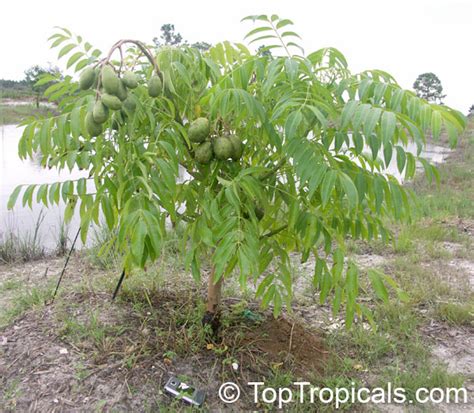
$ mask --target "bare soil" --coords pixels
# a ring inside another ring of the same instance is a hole
[[[301,325],[298,320],[286,317],[275,319],[270,314],[253,312],[262,318],[257,321],[243,317],[238,313],[230,314],[218,338],[207,337],[201,340],[191,330],[196,327],[189,324],[189,312],[197,308],[200,297],[196,292],[163,290],[148,293],[146,301],[138,304],[133,296],[125,295],[112,304],[110,291],[100,291],[84,287],[95,274],[77,257],[73,257],[62,288],[68,289],[56,301],[28,311],[8,326],[0,330],[0,411],[156,411],[167,405],[173,411],[182,409],[183,405],[162,392],[164,384],[172,376],[183,377],[194,385],[207,391],[207,408],[218,409],[223,405],[217,398],[218,388],[225,379],[240,383],[245,390],[248,381],[259,381],[276,369],[290,369],[300,376],[323,368],[327,352],[318,333]],[[54,259],[12,267],[0,266],[0,279],[21,277],[30,282],[34,279],[33,274],[43,274],[36,281],[41,284],[55,279],[60,269],[60,261]],[[251,408],[250,395],[244,395],[241,401],[233,406],[237,410]],[[81,277],[85,277],[80,291],[71,291],[68,287]],[[74,333],[66,322],[84,326],[84,331]],[[54,275],[44,277],[45,267],[54,268]],[[98,319],[91,324],[91,308]],[[8,295],[3,295],[3,304],[7,305]]]
[[[147,296],[137,305],[136,296],[124,293],[115,304],[111,302],[112,285],[99,291],[92,283],[92,278],[104,276],[101,270],[93,269],[79,257],[73,257],[64,281],[63,292],[57,302],[29,310],[12,324],[0,330],[0,411],[156,411],[166,406],[175,412],[184,406],[163,393],[163,385],[171,375],[180,376],[207,392],[207,409],[218,411],[223,407],[217,397],[218,388],[225,379],[240,383],[243,390],[248,381],[261,381],[263,377],[271,377],[275,371],[289,369],[298,377],[307,378],[310,372],[323,372],[328,355],[322,330],[343,329],[343,322],[331,318],[329,308],[316,305],[295,305],[295,316],[275,319],[269,314],[259,312],[256,302],[248,305],[252,312],[264,318],[257,321],[232,313],[232,298],[225,303],[230,313],[218,339],[196,337],[189,319],[194,307],[196,312],[203,292],[198,288],[175,291],[166,288],[146,294],[137,291],[137,296]],[[468,377],[467,388],[473,391],[474,333],[472,328],[453,328],[442,322],[431,322],[423,327],[423,334],[433,345],[433,356],[447,363],[451,372],[462,372]],[[14,279],[30,283],[53,285],[63,260],[51,259],[12,267],[0,266],[0,280]],[[250,394],[246,394],[232,407],[237,410],[254,408]],[[64,321],[68,319],[85,327],[76,340]],[[93,333],[98,326],[91,324],[91,308],[96,315],[101,334],[88,336],[87,331]],[[12,295],[1,293],[2,305],[9,305]],[[363,262],[371,261],[364,253]],[[80,288],[70,289],[80,281]],[[374,260],[381,263],[378,255]]]

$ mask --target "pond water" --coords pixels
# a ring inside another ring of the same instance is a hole
[[[16,150],[23,130],[15,125],[0,126],[0,244],[5,239],[6,235],[12,232],[21,238],[32,236],[37,222],[41,219],[41,224],[39,228],[39,235],[41,244],[45,249],[52,250],[57,246],[65,204],[61,203],[47,208],[41,204],[33,202],[33,208],[21,206],[21,194],[12,212],[7,210],[8,198],[16,186],[20,184],[34,184],[51,183],[87,177],[87,173],[76,169],[70,172],[66,170],[59,172],[55,169],[45,169],[40,166],[39,159],[21,161]],[[422,155],[436,164],[444,161],[450,152],[448,148],[428,144]],[[79,227],[79,217],[77,211],[67,229],[69,240],[73,239]],[[402,180],[396,166],[396,160],[394,159],[386,170],[400,180]],[[406,148],[411,152],[416,154],[416,147],[413,143]]]
[[[60,206],[54,205],[47,208],[42,204],[33,202],[31,210],[28,206],[22,208],[20,195],[15,206],[11,211],[7,211],[7,203],[10,195],[16,186],[20,184],[34,184],[51,183],[88,176],[84,171],[75,170],[71,172],[67,170],[60,173],[55,169],[45,169],[40,166],[40,159],[29,160],[21,160],[18,155],[17,147],[23,130],[15,125],[0,126],[0,244],[11,233],[21,238],[33,236],[37,223],[41,222],[39,229],[39,242],[45,249],[50,250],[54,249],[58,242],[65,205],[61,200]],[[67,229],[70,239],[74,237],[79,227],[79,217],[76,213]]]

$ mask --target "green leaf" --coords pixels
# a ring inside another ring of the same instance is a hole
[[[281,19],[276,25],[276,29],[279,29],[288,25],[294,25],[294,24],[291,20],[287,19]]]
[[[334,186],[337,176],[337,172],[333,170],[330,170],[325,174],[322,185],[321,192],[322,203],[323,207],[326,205],[329,200],[329,199],[334,188]]]
[[[383,282],[381,273],[375,270],[369,269],[368,272],[369,279],[374,290],[378,298],[384,301],[384,302],[388,302],[388,293],[385,286]]]
[[[440,112],[435,110],[432,114],[431,121],[431,129],[433,138],[436,140],[439,138],[441,130],[442,121],[442,117]]]
[[[27,203],[31,209],[32,207],[32,205],[33,193],[36,187],[36,185],[29,185],[25,191],[23,195],[22,202],[22,206],[25,207]]]
[[[296,33],[292,31],[288,31],[281,33],[280,37],[288,37],[288,36],[300,38],[301,40],[301,37]]]
[[[263,309],[266,309],[273,298],[275,294],[276,290],[276,286],[273,284],[268,288],[263,296],[261,305]]]
[[[289,115],[285,124],[285,134],[288,139],[292,139],[296,134],[298,127],[300,124],[303,118],[303,116],[300,111],[296,111],[294,112],[293,112]]]
[[[395,131],[396,127],[396,117],[394,113],[388,111],[384,111],[382,115],[381,122],[382,142],[383,140],[384,144],[391,141]]]
[[[20,193],[23,186],[24,185],[18,185],[14,190],[8,199],[7,208],[9,210],[13,209],[13,208]]]
[[[59,59],[68,53],[78,45],[74,44],[69,44],[65,46],[60,50],[60,51],[58,55],[58,59]]]
[[[82,52],[76,52],[69,58],[67,64],[66,63],[66,68],[68,68],[70,67],[80,59],[85,54]]]
[[[145,237],[147,234],[147,227],[143,219],[138,219],[135,225],[132,233],[131,242],[131,248],[132,254],[137,262],[141,261],[143,256],[145,245]]]
[[[372,107],[370,111],[366,120],[363,127],[365,136],[367,137],[371,136],[373,131],[379,120],[381,112],[381,109],[376,107]]]
[[[348,175],[340,171],[339,175],[339,179],[342,186],[347,196],[349,203],[349,204],[352,209],[356,208],[359,202],[357,189],[352,180]]]
[[[400,173],[402,173],[405,167],[406,161],[406,153],[404,149],[400,146],[398,145],[396,146],[397,156],[397,167]]]
[[[112,204],[108,196],[102,196],[101,201],[101,205],[102,211],[106,220],[107,225],[110,230],[114,227],[115,219]]]
[[[47,196],[48,192],[48,184],[41,184],[38,189],[36,196],[36,202],[43,202],[43,203],[47,208],[48,204]]]
[[[355,112],[358,107],[359,103],[358,101],[351,100],[346,103],[342,112],[341,117],[341,126],[344,130],[346,128],[354,115]]]
[[[257,298],[263,295],[263,293],[267,290],[268,286],[272,283],[274,279],[274,275],[273,274],[269,274],[262,280],[257,289],[255,295]]]
[[[259,27],[248,32],[244,38],[245,39],[259,33],[266,31],[270,31],[274,30],[270,27],[265,26],[263,27]]]

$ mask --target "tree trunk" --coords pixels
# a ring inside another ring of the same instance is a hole
[[[214,281],[215,268],[212,267],[208,280],[208,288],[207,301],[206,312],[202,320],[203,325],[210,325],[212,329],[214,334],[216,335],[219,328],[220,322],[219,318],[220,316],[220,311],[221,293],[223,281],[223,276],[215,284]]]

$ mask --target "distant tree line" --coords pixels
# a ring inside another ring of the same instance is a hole
[[[46,74],[50,74],[54,76],[60,81],[62,78],[62,73],[58,67],[49,66],[45,67],[38,65],[32,66],[24,72],[25,78],[19,81],[6,79],[0,79],[0,97],[16,99],[29,98],[33,97],[35,100],[37,108],[41,98],[45,90],[55,82],[53,81],[49,82],[39,86],[35,85],[41,77]]]

